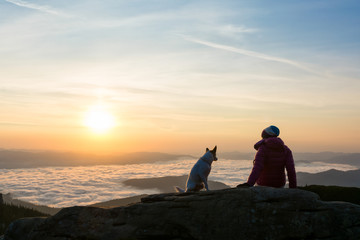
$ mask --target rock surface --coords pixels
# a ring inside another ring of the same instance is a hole
[[[55,240],[86,239],[90,240],[149,239],[242,239],[250,240],[255,239],[279,240],[284,239],[300,240],[323,239],[331,240],[346,239],[360,239],[360,205],[341,202],[322,202],[316,194],[298,189],[280,189],[257,187],[240,189],[229,189],[195,193],[175,193],[151,195],[142,199],[141,203],[119,208],[105,209],[90,207],[73,207],[64,209],[54,216],[43,219],[23,219],[13,222],[9,227],[5,235],[5,240]]]

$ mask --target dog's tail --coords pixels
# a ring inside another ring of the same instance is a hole
[[[185,190],[177,186],[173,187],[175,188],[176,192],[184,193],[185,191]]]

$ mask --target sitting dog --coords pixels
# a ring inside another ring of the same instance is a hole
[[[186,189],[184,190],[178,187],[175,187],[178,193],[179,192],[201,191],[204,187],[208,192],[209,189],[207,180],[210,172],[211,170],[211,165],[213,161],[217,161],[216,153],[217,147],[216,145],[213,150],[210,151],[207,147],[206,152],[195,164],[191,170],[186,183]]]

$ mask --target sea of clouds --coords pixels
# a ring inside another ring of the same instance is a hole
[[[187,175],[197,159],[185,159],[173,161],[141,164],[117,165],[101,165],[81,167],[51,167],[19,169],[0,169],[0,193],[11,193],[13,197],[22,200],[36,204],[54,207],[66,207],[78,205],[85,205],[142,194],[149,194],[160,193],[155,189],[138,189],[129,187],[122,184],[123,180],[138,178],[146,178]],[[234,188],[238,184],[246,181],[253,165],[251,160],[220,160],[213,163],[209,180],[222,182]],[[315,173],[333,169],[344,170],[342,171],[357,169],[356,167],[344,164],[331,164],[319,162],[309,163],[301,163],[296,163],[296,171]]]

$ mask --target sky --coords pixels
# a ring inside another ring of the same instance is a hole
[[[143,151],[178,153],[197,153],[217,145],[220,151],[253,151],[253,144],[260,139],[261,131],[269,125],[276,125],[280,130],[280,136],[294,152],[359,152],[360,140],[360,14],[360,2],[356,0],[302,0],[246,1],[132,0],[78,1],[58,0],[46,1],[0,0],[0,148],[90,152],[100,154]]]

